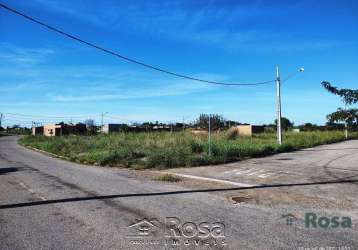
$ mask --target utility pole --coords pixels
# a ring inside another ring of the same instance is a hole
[[[184,124],[185,120],[184,115],[182,118],[182,128],[184,133],[185,129],[185,122]]]
[[[103,133],[103,124],[104,114],[102,111],[101,116],[101,133]]]
[[[211,156],[211,114],[209,114],[208,123],[208,154],[210,158]]]
[[[282,136],[281,117],[282,114],[281,109],[281,81],[280,76],[279,67],[277,64],[276,69],[276,80],[277,98],[277,141],[280,146],[282,143]]]
[[[109,112],[104,112],[106,113],[102,112],[101,115],[101,131],[103,134],[104,130],[103,128],[104,124],[104,115],[105,115]]]
[[[0,129],[2,126],[3,112],[2,114],[1,112],[0,119]]]
[[[345,120],[345,138],[348,139],[348,123],[347,125],[348,116]],[[345,110],[347,113],[347,104],[345,104]]]

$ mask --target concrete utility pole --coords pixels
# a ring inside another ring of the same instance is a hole
[[[183,115],[182,120],[182,127],[184,133],[185,130],[185,118]]]
[[[209,114],[208,123],[208,154],[210,158],[211,156],[211,114]]]
[[[347,125],[348,116],[345,120],[345,138],[348,139],[348,123]],[[347,104],[345,104],[345,110],[347,113]]]
[[[107,113],[108,115],[108,112],[103,113],[102,111],[101,116],[101,130],[102,134],[104,130],[103,128],[104,124],[104,117]]]
[[[280,146],[282,143],[282,134],[281,117],[282,114],[281,109],[281,81],[280,77],[279,66],[276,66],[276,80],[277,98],[277,141]]]
[[[103,122],[104,114],[102,111],[101,116],[101,131],[103,134]]]

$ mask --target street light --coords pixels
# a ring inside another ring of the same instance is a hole
[[[281,79],[280,74],[279,67],[277,64],[276,69],[276,83],[277,101],[277,141],[279,145],[282,145],[282,126],[281,121],[282,117],[281,106]],[[304,68],[302,67],[298,69],[298,72],[296,72],[288,77],[283,81],[285,81],[297,74],[297,73],[304,72]]]

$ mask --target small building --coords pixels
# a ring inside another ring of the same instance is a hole
[[[252,136],[254,134],[262,133],[264,132],[264,128],[263,126],[253,125],[238,125],[236,127],[238,131],[239,135],[250,136]]]
[[[32,127],[32,135],[43,135],[44,131],[44,127],[43,126],[39,126],[37,127]]]
[[[74,125],[70,125],[62,123],[58,124],[48,124],[43,126],[43,135],[46,136],[59,136],[73,134],[78,134],[78,135],[87,133],[86,125],[81,123]]]
[[[122,128],[122,125],[120,124],[105,124],[104,126],[103,124],[102,131],[102,132],[107,134],[110,133],[116,132],[120,132]]]
[[[204,135],[208,134],[208,131],[203,129],[189,129],[190,132],[195,135]]]
[[[90,133],[90,128],[87,127],[86,124],[82,123],[79,123],[75,125],[70,126],[73,128],[69,131],[69,132],[73,134],[79,135],[83,135],[88,133],[89,131]]]
[[[63,126],[58,124],[48,124],[43,126],[43,135],[46,136],[59,136],[63,134]]]

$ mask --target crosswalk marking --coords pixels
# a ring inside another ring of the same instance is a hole
[[[265,178],[277,175],[280,175],[276,173],[268,170],[253,168],[249,169],[235,169],[222,172],[226,175],[241,175],[252,176],[252,177],[256,176],[260,178]]]

